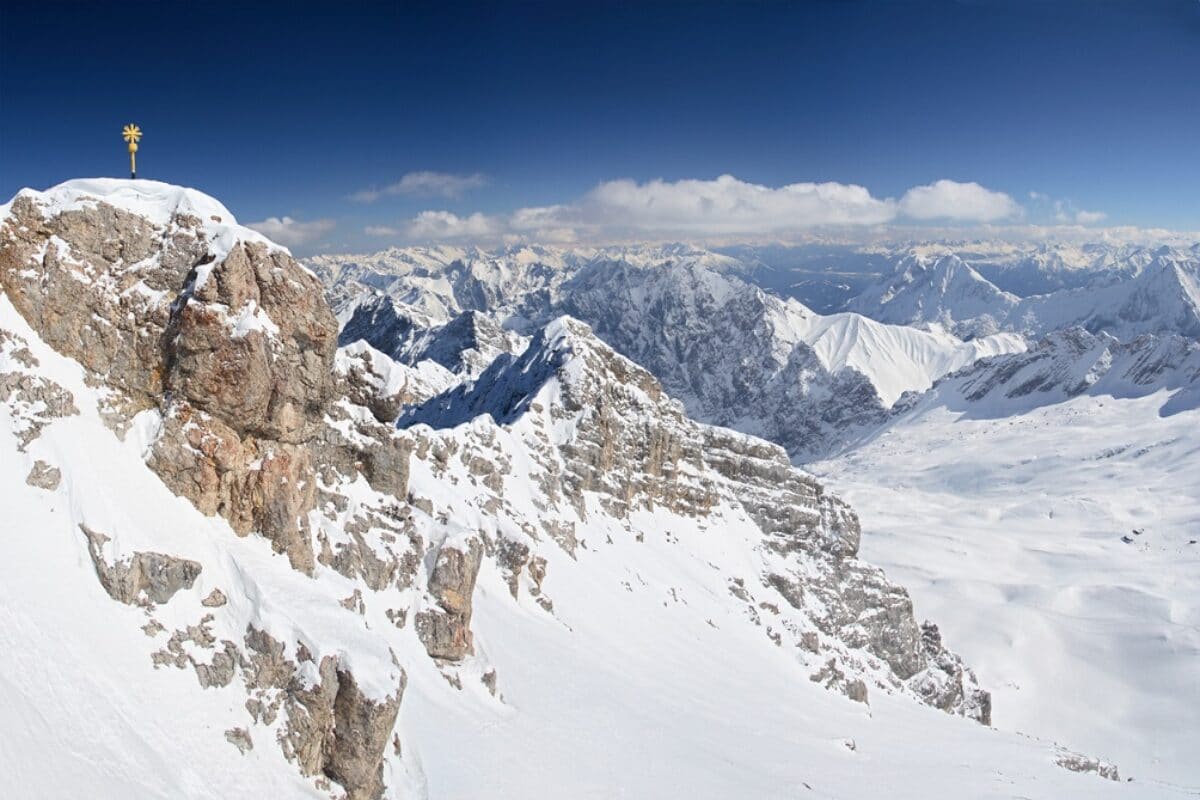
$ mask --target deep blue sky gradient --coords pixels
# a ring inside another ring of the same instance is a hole
[[[243,222],[274,215],[337,218],[344,237],[370,223],[393,223],[423,208],[494,211],[573,200],[604,179],[711,178],[723,173],[774,186],[804,180],[861,183],[877,197],[895,197],[911,186],[939,179],[974,180],[1025,202],[1031,189],[1109,214],[1109,222],[1200,230],[1200,1],[1053,1],[736,3],[570,2],[537,4],[164,2],[64,3],[0,2],[0,193],[5,199],[22,186],[46,187],[70,177],[125,173],[127,159],[119,134],[122,123],[135,120],[144,128],[140,175],[198,187],[222,199]],[[490,184],[459,199],[388,197],[369,207],[347,201],[347,195],[416,170],[487,174]]]

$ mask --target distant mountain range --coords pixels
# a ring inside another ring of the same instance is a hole
[[[520,339],[552,317],[565,313],[587,322],[614,349],[648,368],[696,418],[777,441],[800,462],[826,456],[884,421],[902,393],[928,389],[937,379],[982,357],[1018,353],[1045,334],[1076,327],[1125,342],[1142,335],[1194,338],[1200,334],[1200,249],[1101,247],[1045,249],[976,258],[982,269],[1014,288],[1051,284],[1063,287],[1046,294],[1021,295],[999,288],[966,259],[941,247],[911,246],[891,253],[838,251],[833,266],[842,271],[853,260],[874,265],[892,258],[891,268],[844,303],[848,312],[823,314],[760,285],[766,273],[761,254],[745,249],[736,256],[678,245],[665,247],[460,249],[450,247],[394,249],[367,256],[320,256],[307,262],[324,279],[343,328],[342,343],[360,339],[408,364],[428,357],[455,371],[463,366],[440,353],[466,353],[472,375],[497,352],[518,350]],[[821,260],[808,252],[806,271]],[[772,280],[789,271],[783,267],[769,274]]]

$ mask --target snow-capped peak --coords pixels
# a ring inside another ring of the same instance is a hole
[[[24,198],[38,206],[46,218],[66,212],[94,207],[101,202],[144,218],[156,226],[167,228],[180,216],[193,217],[205,232],[211,253],[221,261],[238,241],[262,243],[273,250],[288,251],[253,229],[238,224],[232,213],[220,202],[198,190],[157,181],[140,179],[90,178],[69,180],[43,191],[27,188],[20,190],[14,198],[0,207],[0,218],[7,216],[14,204]]]

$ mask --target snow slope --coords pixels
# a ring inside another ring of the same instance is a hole
[[[0,218],[0,479],[7,518],[0,539],[0,780],[13,796],[213,798],[251,796],[380,798],[739,797],[899,797],[1187,797],[1175,742],[1112,745],[1118,723],[1140,733],[1168,725],[1192,735],[1187,666],[1195,651],[1193,606],[1169,599],[1159,581],[1176,580],[1191,597],[1195,574],[1154,555],[1196,518],[1188,491],[1159,494],[1169,512],[1156,516],[1148,501],[1124,513],[1164,525],[1138,534],[1155,572],[1126,575],[1140,602],[1100,604],[1112,616],[1137,607],[1147,635],[1123,640],[1128,653],[1159,658],[1150,688],[1128,695],[1118,680],[1096,683],[1147,703],[1081,724],[1043,691],[1040,717],[1022,697],[993,710],[963,662],[943,645],[987,640],[979,630],[918,625],[938,600],[909,595],[857,555],[860,530],[851,510],[764,440],[693,422],[657,380],[568,316],[532,328],[521,353],[503,352],[467,381],[433,359],[405,366],[360,341],[333,352],[335,323],[310,276],[255,238],[250,249],[208,198],[119,181],[56,189],[21,201],[19,226]],[[798,373],[841,362],[852,378],[856,348],[897,348],[874,325],[851,317],[793,319],[797,329],[750,331],[765,353],[811,334],[785,356]],[[778,321],[759,291],[736,291],[702,259],[666,279],[697,282],[682,311],[721,312],[771,326]],[[277,437],[260,421],[239,429],[243,384],[227,385],[242,363],[262,363],[277,394],[299,373],[312,393],[289,398]],[[1061,766],[1102,767],[1067,750],[1086,742],[1129,758],[1125,784]],[[1046,686],[1039,651],[988,664],[989,676]],[[49,306],[47,293],[120,282],[129,284],[109,303]],[[1128,678],[1096,657],[1085,636],[1058,663]],[[433,351],[453,362],[455,345],[480,353],[481,325],[445,335]],[[179,352],[220,353],[188,362],[190,384],[155,343],[166,339]],[[1195,453],[1163,441],[1160,470],[1188,468]],[[129,265],[115,231],[135,231],[143,257]],[[920,487],[890,496],[889,513],[926,501]],[[659,284],[627,285],[651,314]],[[1193,411],[1182,407],[1166,419],[1181,442]],[[106,363],[100,345],[138,358]],[[161,247],[186,228],[188,250]],[[898,412],[917,418],[923,408],[906,400]],[[1005,356],[1037,368],[1038,353]],[[250,504],[249,525],[228,504]],[[899,348],[922,369],[926,354]],[[904,464],[884,484],[903,486]],[[1076,613],[1070,593],[1055,608]],[[196,294],[201,266],[212,279]],[[963,372],[940,384],[962,388]],[[963,609],[940,608],[961,623]]]
[[[144,194],[141,183],[80,186],[67,206],[21,201],[18,219],[0,217],[0,476],[7,522],[0,532],[0,779],[14,796],[161,797],[415,797],[874,797],[884,781],[896,796],[1173,797],[1174,790],[1148,783],[1131,787],[1062,768],[1061,746],[980,726],[991,710],[966,667],[917,616],[906,593],[857,557],[858,527],[852,512],[765,441],[692,422],[647,372],[610,350],[582,323],[563,317],[537,330],[521,357],[501,353],[473,385],[458,385],[445,367],[400,365],[362,344],[332,351],[334,321],[293,261],[235,238],[222,261],[223,233],[191,212],[213,206],[159,191],[163,214],[124,209],[81,196]],[[293,372],[312,384],[311,395],[289,397],[276,439],[261,420],[245,428],[239,388],[220,381],[244,363],[264,363],[275,393],[291,392]],[[123,280],[130,284],[115,302],[49,307],[47,274],[60,292]],[[155,344],[162,336],[180,352],[220,353],[218,361],[188,360],[188,383]],[[124,354],[152,340],[117,369],[63,334],[67,330]],[[248,294],[264,317],[255,325],[227,325],[223,315]],[[117,231],[135,231],[143,257],[126,264]],[[414,403],[422,423],[398,430],[390,421]],[[163,248],[184,227],[199,250]],[[49,347],[43,334],[74,350],[78,362]],[[140,318],[123,301],[150,296]],[[194,295],[202,265],[213,279]]]
[[[256,231],[238,224],[232,213],[216,199],[194,189],[143,179],[133,180],[106,178],[70,179],[44,191],[24,188],[0,208],[0,220],[8,215],[14,202],[22,197],[31,200],[43,209],[46,215],[56,216],[64,212],[96,207],[100,202],[144,218],[153,224],[164,228],[169,227],[177,216],[194,217],[207,233],[209,250],[217,260],[223,259],[237,242],[249,242],[262,244],[273,250],[288,251]]]
[[[1108,351],[1105,341],[1082,333],[1084,346],[1043,345],[1051,351],[1004,358],[948,378],[856,450],[811,467],[860,510],[864,527],[864,552],[912,587],[916,601],[937,618],[996,693],[996,726],[1007,730],[1040,731],[1118,762],[1140,782],[1167,783],[1200,793],[1194,743],[1200,739],[1200,541],[1200,412],[1195,401],[1195,356],[1176,358],[1163,374],[1133,380],[1162,344]]]

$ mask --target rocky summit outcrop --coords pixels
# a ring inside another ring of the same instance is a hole
[[[370,482],[404,497],[408,453],[375,428],[380,440],[347,437],[327,425],[335,390],[347,390],[347,381],[333,368],[338,328],[317,279],[280,248],[235,222],[223,206],[196,192],[150,181],[73,181],[43,193],[25,190],[0,210],[0,291],[37,337],[84,368],[86,385],[96,389],[100,419],[123,437],[141,412],[149,415],[145,462],[171,491],[190,500],[202,514],[222,516],[238,534],[263,535],[294,569],[312,576],[318,563],[309,515],[322,495],[320,470],[339,466],[350,481],[365,471]],[[391,693],[363,692],[356,674],[335,655],[316,660],[303,642],[280,641],[232,607],[248,602],[211,587],[198,605],[208,613],[174,632],[152,657],[154,665],[194,669],[202,688],[227,686],[241,673],[253,721],[269,726],[282,711],[281,747],[303,773],[338,782],[353,800],[381,797],[384,750],[391,743],[405,678],[387,647],[383,674],[399,671],[400,681]],[[115,600],[147,609],[178,602],[206,574],[200,561],[121,545],[138,531],[102,531],[78,524],[101,587]],[[28,445],[53,418],[80,413],[70,392],[37,373],[38,363],[20,336],[0,329],[0,399],[22,423],[18,440]],[[28,484],[54,490],[70,465],[52,467],[38,460],[29,472]],[[167,631],[154,617],[143,629],[153,638]],[[252,746],[249,730],[231,739],[242,751]],[[216,648],[218,628],[232,636]],[[234,642],[244,628],[244,647]]]
[[[161,185],[102,181],[61,187],[46,194],[21,193],[12,202],[0,231],[0,287],[43,340],[85,366],[100,382],[122,392],[121,425],[137,410],[152,408],[162,412],[164,429],[147,461],[175,491],[191,499],[204,513],[224,515],[241,534],[259,530],[301,570],[311,570],[315,558],[302,519],[314,501],[314,464],[303,444],[315,436],[333,387],[332,367],[338,324],[322,298],[318,280],[283,251],[247,229],[237,229],[227,211],[204,196]],[[149,201],[159,217],[142,212]]]

